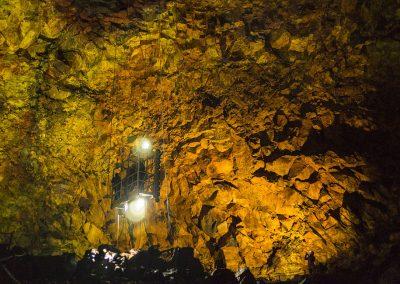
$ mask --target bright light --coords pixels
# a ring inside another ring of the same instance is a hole
[[[146,151],[150,149],[151,148],[151,144],[150,141],[144,138],[141,142],[141,149]]]
[[[131,150],[134,152],[135,152],[141,156],[143,158],[150,154],[152,149],[152,144],[150,139],[143,137],[139,137],[141,138],[136,139],[135,144],[135,148]]]
[[[129,210],[135,212],[140,212],[144,210],[145,208],[146,202],[144,198],[137,198],[129,204]]]
[[[137,198],[129,203],[128,207],[128,211],[126,213],[126,217],[130,220],[134,222],[138,222],[144,219],[146,210],[146,200],[143,198]]]

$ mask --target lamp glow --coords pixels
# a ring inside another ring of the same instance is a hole
[[[141,142],[141,149],[145,150],[146,151],[150,149],[151,148],[151,144],[149,140],[145,139],[144,138]]]
[[[128,204],[128,210],[126,213],[126,217],[130,220],[134,222],[138,222],[144,219],[146,210],[146,201],[144,198],[140,198],[140,197],[132,201]]]
[[[145,138],[143,138],[140,142],[140,150],[144,151],[145,152],[151,149],[151,144],[149,140]]]

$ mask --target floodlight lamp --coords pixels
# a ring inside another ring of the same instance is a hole
[[[140,146],[142,150],[147,151],[151,149],[151,144],[149,140],[144,138],[143,138],[141,142],[141,145]]]
[[[128,209],[126,212],[126,217],[130,220],[134,222],[138,222],[144,219],[146,211],[146,202],[145,198],[143,198],[139,197],[128,203]]]
[[[147,138],[143,137],[144,138],[139,138],[136,143],[136,149],[137,153],[141,154],[145,154],[145,155],[151,152],[152,145],[151,141]]]

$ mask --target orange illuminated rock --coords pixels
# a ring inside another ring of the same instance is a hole
[[[232,173],[233,169],[233,165],[232,161],[228,160],[223,160],[221,161],[215,161],[208,165],[207,170],[208,175],[212,177],[219,177],[228,176]]]
[[[305,252],[313,250],[318,261],[331,269],[336,265],[354,267],[364,259],[382,259],[397,241],[384,235],[389,231],[396,235],[399,207],[397,189],[399,116],[397,99],[400,47],[395,35],[398,14],[392,5],[378,5],[350,0],[328,1],[167,1],[161,8],[157,1],[0,0],[0,201],[0,242],[23,246],[36,253],[83,252],[91,246],[102,243],[118,244],[123,249],[157,246],[161,249],[190,245],[207,269],[213,268],[215,259],[210,243],[220,247],[229,268],[236,270],[248,266],[255,275],[273,281],[281,281],[306,272]],[[117,225],[116,213],[111,207],[112,192],[110,182],[114,173],[126,174],[126,170],[114,170],[122,165],[126,167],[136,137],[144,135],[150,139],[154,147],[162,151],[162,180],[160,201],[149,201],[146,221],[135,225],[123,217]]]
[[[291,167],[293,163],[296,158],[295,156],[291,156],[287,155],[279,158],[271,163],[266,164],[266,170],[273,172],[281,176],[284,176],[288,174]]]
[[[240,267],[244,265],[243,261],[240,255],[240,251],[238,247],[228,246],[226,246],[222,248],[222,249],[226,263],[227,268],[233,270],[233,271],[237,271]]]

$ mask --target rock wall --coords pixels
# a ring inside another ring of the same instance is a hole
[[[88,246],[117,241],[115,214],[110,208],[110,181],[115,164],[123,163],[136,136],[146,134],[164,151],[163,165],[165,173],[160,202],[154,204],[146,222],[134,225],[124,221],[118,239],[121,247],[158,245],[162,248],[174,246],[192,246],[205,266],[211,269],[222,255],[230,269],[248,266],[255,275],[275,279],[285,279],[306,272],[305,252],[313,249],[319,262],[330,268],[352,266],[373,257],[378,264],[399,240],[399,116],[399,4],[396,0],[359,2],[354,0],[330,1],[166,1],[0,0],[0,163],[0,240],[28,248],[34,253],[49,254],[72,251],[82,255]],[[167,194],[171,205],[172,231],[167,230],[165,202]]]

